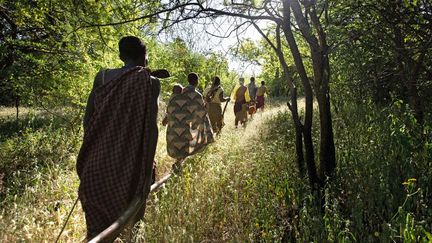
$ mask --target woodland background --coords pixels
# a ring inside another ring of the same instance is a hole
[[[74,167],[82,136],[82,117],[95,74],[101,69],[122,66],[117,49],[118,40],[125,35],[140,36],[147,45],[150,68],[167,68],[173,77],[162,80],[161,111],[174,83],[186,84],[186,75],[192,71],[200,75],[200,90],[209,85],[211,76],[219,75],[226,91],[231,90],[239,76],[247,76],[229,66],[233,59],[261,68],[256,81],[265,80],[275,104],[289,107],[264,121],[266,134],[258,135],[259,149],[254,151],[255,164],[253,176],[225,190],[249,191],[252,203],[237,202],[248,217],[242,219],[251,225],[241,226],[233,231],[216,223],[186,232],[187,238],[175,234],[169,240],[188,240],[317,241],[387,241],[426,242],[432,240],[432,115],[432,2],[425,0],[408,0],[380,1],[364,0],[204,1],[180,0],[176,1],[114,0],[85,1],[29,0],[1,0],[0,6],[0,170],[0,239],[11,241],[52,240],[75,196],[78,183]],[[223,52],[205,50],[206,40],[200,33],[207,29],[207,38],[237,38],[236,43]],[[143,235],[168,234],[156,226],[169,227],[165,221],[154,219],[153,223],[143,227]],[[82,236],[83,227],[74,225],[67,234],[70,240]],[[194,199],[207,194],[197,189],[194,197],[183,198],[182,205],[193,205]],[[241,37],[246,28],[255,29],[260,40]],[[231,218],[229,210],[221,206],[217,211],[218,219]],[[252,153],[236,143],[232,153]],[[158,236],[147,236],[146,241],[159,241]],[[84,224],[82,216],[76,217],[75,223]],[[175,198],[165,196],[165,206]],[[215,226],[215,235],[206,234]],[[236,174],[249,168],[240,166]],[[205,161],[212,161],[212,157],[206,154]],[[236,157],[232,161],[243,163]],[[215,191],[214,198],[221,196]]]

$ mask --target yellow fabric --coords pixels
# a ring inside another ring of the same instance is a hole
[[[217,103],[219,104],[223,102],[220,100],[220,96],[221,92],[223,92],[224,91],[222,87],[219,86],[219,87],[215,94],[214,93],[212,100],[211,98],[211,103]],[[208,99],[206,98],[209,92],[212,91],[212,87],[211,86],[207,88],[206,88],[203,93],[204,100]]]
[[[245,96],[245,100],[246,102],[250,102],[251,99],[250,98],[249,92],[247,88],[246,87]]]
[[[241,87],[238,83],[233,90],[233,92],[231,94],[231,100],[237,101],[236,100],[236,94],[238,90]],[[245,95],[244,93],[245,100],[246,102],[250,102],[251,99],[250,98],[249,92],[246,86]]]
[[[230,96],[232,101],[235,101],[235,97],[236,99],[235,94],[236,94],[238,89],[239,89],[240,85],[238,83],[234,88],[231,94],[231,96]]]

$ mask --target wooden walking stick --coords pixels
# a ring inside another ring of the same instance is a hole
[[[227,100],[222,113],[222,117],[224,117],[224,114],[226,110],[228,104],[230,100],[229,98],[228,100]]]

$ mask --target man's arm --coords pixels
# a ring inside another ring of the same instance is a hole
[[[89,124],[90,119],[92,116],[94,112],[94,101],[95,91],[97,87],[99,87],[102,81],[102,72],[104,71],[99,71],[95,77],[93,84],[93,86],[89,96],[88,99],[85,112],[83,121],[84,131],[85,131]]]
[[[224,91],[222,90],[219,94],[219,99],[221,102],[225,102],[230,100],[230,97],[224,97]]]

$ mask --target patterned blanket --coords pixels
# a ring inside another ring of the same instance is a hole
[[[115,221],[127,206],[135,195],[144,194],[145,188],[149,183],[144,175],[149,173],[152,168],[155,145],[155,140],[151,143],[149,138],[154,129],[153,119],[155,110],[152,106],[153,101],[151,79],[148,72],[143,67],[134,67],[126,71],[111,81],[95,89],[94,112],[85,131],[83,143],[77,161],[77,171],[80,179],[79,196],[86,215],[88,237],[93,237]]]
[[[214,142],[213,132],[209,120],[207,112],[205,108],[202,95],[191,86],[189,86],[184,89],[183,93],[173,96],[170,100],[167,109],[168,116],[167,139],[167,149],[169,156],[177,159],[181,159],[201,151],[209,143]]]

